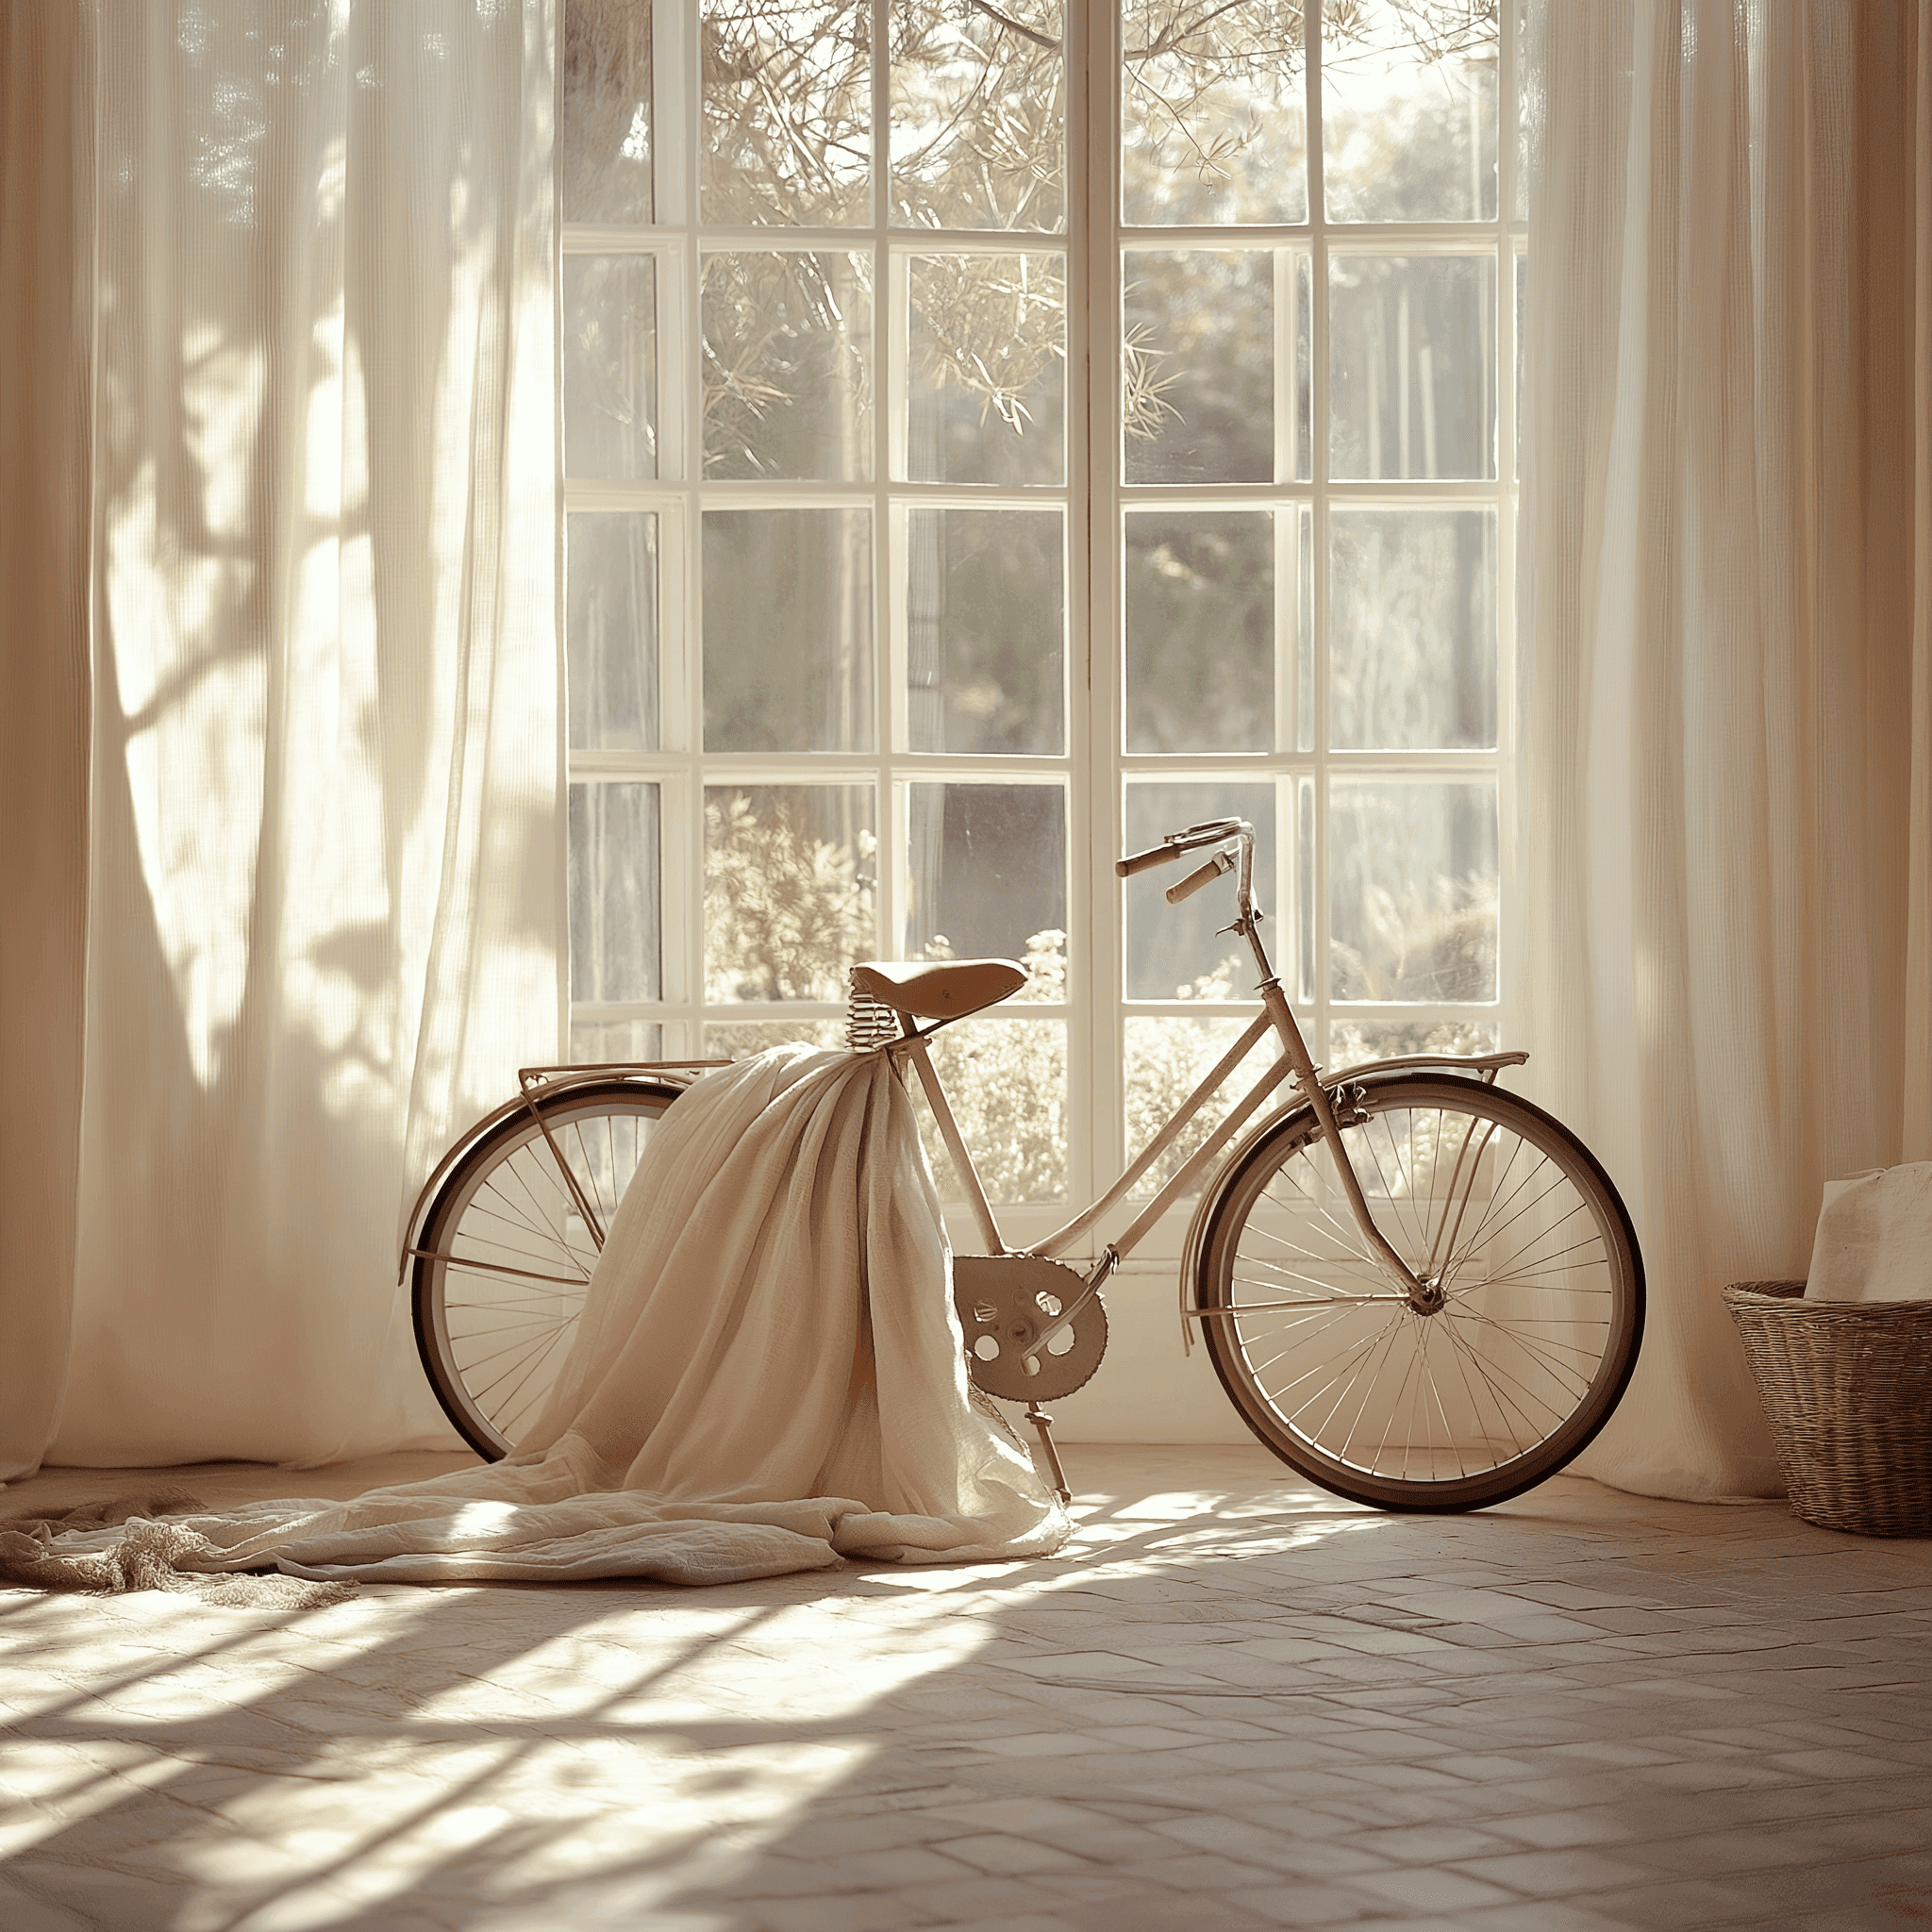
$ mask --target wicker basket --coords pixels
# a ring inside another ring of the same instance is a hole
[[[1932,1536],[1932,1301],[1859,1304],[1805,1300],[1802,1280],[1731,1284],[1722,1291],[1740,1333],[1770,1425],[1792,1508],[1798,1516],[1820,1526],[1880,1536]]]

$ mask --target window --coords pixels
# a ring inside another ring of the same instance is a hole
[[[1236,810],[1259,827],[1271,945],[1319,1056],[1334,1063],[1426,1044],[1474,1051],[1495,1041],[1514,490],[1514,349],[1525,283],[1514,138],[1513,25],[1482,0],[1331,0],[1307,44],[1297,0],[567,0],[560,98],[574,1053],[592,1058],[696,1054],[838,1033],[845,965],[854,958],[996,954],[1027,958],[1034,981],[1022,1000],[947,1030],[963,1120],[996,1198],[1046,1203],[1105,1179],[1253,1011],[1212,892],[1170,911],[1157,874],[1118,887],[1109,860],[1187,821]]]

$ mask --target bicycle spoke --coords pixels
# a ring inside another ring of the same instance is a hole
[[[1490,1319],[1471,1310],[1458,1309],[1439,1318],[1493,1329],[1508,1337],[1512,1344],[1539,1362],[1551,1375],[1560,1377],[1578,1374],[1575,1367],[1559,1359],[1555,1352],[1567,1346],[1550,1338],[1531,1335],[1520,1329]],[[1571,1353],[1593,1361],[1600,1357],[1580,1345],[1569,1345]],[[1575,1385],[1576,1393],[1587,1387],[1590,1377],[1585,1374]]]
[[[1440,1423],[1440,1429],[1431,1427],[1430,1434],[1432,1443],[1448,1445],[1457,1457],[1457,1474],[1460,1476],[1468,1474],[1460,1444],[1456,1441],[1454,1428],[1436,1378],[1434,1354],[1426,1329],[1420,1353],[1428,1393]],[[1432,1467],[1428,1473],[1430,1479],[1437,1479],[1438,1473],[1433,1466],[1434,1457],[1432,1453]]]
[[[1607,1266],[1600,1237],[1592,1227],[1587,1239],[1560,1251],[1548,1261],[1540,1260],[1527,1268],[1516,1267],[1527,1250],[1507,1257],[1504,1269],[1500,1271],[1492,1264],[1475,1287],[1501,1284],[1518,1286],[1538,1284],[1554,1274],[1588,1272],[1603,1273]],[[1558,1291],[1566,1294],[1603,1292],[1607,1291],[1569,1285]],[[1560,1258],[1566,1255],[1584,1255],[1590,1258],[1571,1261]]]
[[[1333,1453],[1346,1457],[1349,1444],[1356,1441],[1362,1418],[1375,1391],[1381,1371],[1380,1364],[1371,1373],[1366,1357],[1360,1368],[1352,1377],[1329,1415],[1330,1421],[1347,1399],[1359,1388],[1360,1398],[1347,1425],[1341,1435],[1340,1447]],[[1385,1364],[1394,1350],[1401,1334],[1395,1324],[1391,1323],[1384,1328],[1379,1348],[1380,1362]]]
[[[1540,1396],[1518,1377],[1507,1374],[1491,1357],[1477,1355],[1468,1338],[1452,1328],[1447,1331],[1453,1343],[1467,1350],[1495,1399],[1502,1403],[1506,1387],[1530,1405],[1539,1406],[1553,1416],[1560,1415],[1554,1406]],[[1517,1412],[1528,1422],[1528,1409],[1519,1407]]]
[[[509,1424],[526,1412],[525,1407],[515,1407],[517,1398],[528,1385],[531,1378],[562,1342],[566,1330],[559,1327],[550,1335],[528,1361],[522,1374],[509,1391],[495,1401],[492,1411],[503,1433],[514,1439]],[[547,1382],[530,1398],[533,1404],[546,1393],[549,1386]],[[497,1383],[491,1385],[491,1392],[504,1379],[499,1377]]]
[[[1260,1272],[1256,1276],[1257,1288],[1269,1283],[1305,1283],[1330,1295],[1340,1291],[1360,1292],[1360,1284],[1380,1285],[1388,1291],[1379,1274],[1366,1264],[1355,1270],[1348,1289],[1341,1291],[1333,1280],[1297,1269],[1292,1269],[1250,1256],[1247,1259],[1248,1269]]]
[[[1531,1165],[1507,1198],[1499,1190],[1492,1197],[1482,1222],[1472,1235],[1470,1247],[1463,1250],[1465,1254],[1481,1242],[1492,1239],[1557,1189],[1566,1184],[1567,1178],[1560,1170],[1545,1160],[1540,1160]],[[1516,1208],[1505,1222],[1495,1223],[1494,1217],[1498,1208],[1505,1207],[1547,1166],[1554,1176],[1541,1193]],[[1524,1144],[1519,1141],[1510,1155],[1508,1166],[1513,1166]],[[1498,1182],[1506,1177],[1508,1170],[1507,1166]]]
[[[1358,1251],[1360,1236],[1352,1219],[1343,1222],[1305,1193],[1299,1203],[1274,1202],[1277,1211],[1291,1215],[1299,1215],[1314,1224],[1323,1224],[1332,1231],[1332,1236],[1338,1246],[1345,1252]]]
[[[493,1213],[488,1204],[476,1203],[465,1219],[460,1238],[472,1246],[528,1262],[553,1261],[559,1246],[568,1246],[554,1235],[545,1237],[540,1232],[527,1230],[521,1222],[505,1223],[504,1218]]]
[[[1322,1441],[1328,1424],[1360,1381],[1369,1361],[1378,1351],[1386,1354],[1394,1340],[1390,1324],[1384,1324],[1354,1346],[1353,1351],[1333,1364],[1318,1363],[1274,1391],[1277,1401],[1290,1395],[1303,1384],[1323,1375],[1326,1377],[1306,1394],[1292,1411],[1284,1411],[1285,1419],[1312,1441]],[[1305,1426],[1302,1420],[1309,1408],[1333,1390],[1334,1399],[1314,1428]]]
[[[1523,1454],[1525,1446],[1518,1424],[1528,1425],[1532,1431],[1531,1441],[1541,1441],[1544,1431],[1536,1428],[1525,1412],[1506,1398],[1490,1373],[1484,1359],[1450,1330],[1447,1341],[1467,1372],[1473,1370],[1482,1392],[1487,1398],[1498,1430],[1507,1441],[1511,1456]],[[1479,1424],[1482,1421],[1482,1406],[1472,1390],[1474,1411]]]
[[[518,1150],[499,1164],[478,1191],[478,1201],[487,1200],[493,1204],[491,1211],[519,1225],[545,1242],[555,1240],[571,1206],[567,1191],[552,1174],[548,1158],[526,1148]],[[535,1182],[540,1178],[547,1185],[548,1196],[540,1200]],[[561,1205],[561,1214],[547,1211],[551,1201]],[[506,1183],[515,1183],[516,1195]]]
[[[1311,1332],[1298,1331],[1283,1339],[1281,1346],[1264,1361],[1253,1363],[1257,1377],[1290,1354],[1291,1349],[1304,1349],[1320,1339],[1334,1325],[1346,1320],[1354,1310],[1345,1307],[1329,1311],[1323,1324]],[[1319,1364],[1274,1392],[1283,1395],[1312,1374],[1322,1373]],[[1241,1344],[1253,1362],[1252,1349],[1245,1325],[1237,1322],[1236,1325],[1242,1338]],[[1305,1322],[1307,1317],[1291,1318]]]

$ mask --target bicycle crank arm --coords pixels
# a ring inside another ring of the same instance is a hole
[[[1104,1252],[1092,1274],[1088,1277],[1079,1294],[1064,1307],[1059,1316],[1050,1319],[1032,1339],[1025,1352],[1025,1359],[1035,1361],[1056,1337],[1071,1328],[1075,1319],[1097,1296],[1101,1287],[1118,1265],[1120,1257],[1110,1244]]]

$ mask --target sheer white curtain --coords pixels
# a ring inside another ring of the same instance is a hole
[[[0,1159],[0,1476],[49,1461],[114,1465],[219,1457],[316,1461],[442,1434],[419,1376],[395,1281],[398,1218],[447,1133],[558,1045],[563,878],[556,591],[552,0],[34,0],[0,20],[0,366],[5,366],[4,641],[4,1159]]]
[[[1538,1092],[1596,1147],[1633,1208],[1650,1273],[1651,1322],[1632,1393],[1582,1468],[1644,1493],[1704,1498],[1779,1490],[1769,1443],[1719,1290],[1728,1279],[1803,1274],[1824,1179],[1932,1153],[1932,3],[1901,0],[1540,0],[1532,8],[1531,289],[1526,340],[1516,973]]]

